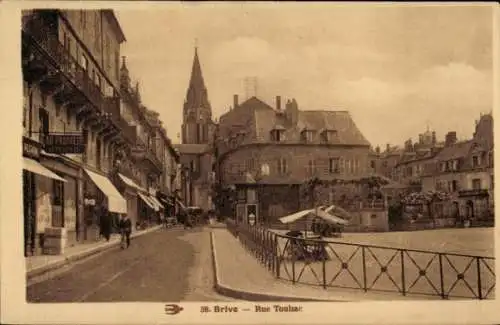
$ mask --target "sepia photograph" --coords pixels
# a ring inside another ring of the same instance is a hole
[[[198,322],[245,321],[302,322],[355,321],[340,309],[356,311],[356,307],[339,307],[336,302],[367,303],[400,303],[414,310],[405,316],[425,314],[420,302],[434,312],[448,306],[451,312],[487,309],[496,300],[494,130],[497,44],[495,5],[455,4],[386,4],[201,2],[157,3],[138,1],[124,5],[103,2],[90,5],[27,2],[17,8],[7,0],[17,38],[12,41],[19,86],[12,96],[17,125],[10,125],[18,154],[8,154],[1,164],[17,171],[18,184],[10,189],[6,178],[2,179],[2,203],[11,202],[7,192],[20,192],[15,226],[3,226],[2,247],[18,245],[11,255],[20,261],[20,270],[7,266],[7,256],[2,257],[2,305],[7,289],[22,292],[24,308],[48,309],[81,308],[111,304],[126,314],[135,315],[128,303],[151,303],[160,323],[174,322],[190,313]],[[4,286],[5,270],[15,273],[21,284],[17,289]],[[85,312],[72,315],[75,323],[92,316]],[[445,304],[449,301],[464,304],[461,311]],[[333,307],[339,319],[325,312]]]

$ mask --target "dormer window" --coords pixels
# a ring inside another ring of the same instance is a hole
[[[281,126],[276,126],[275,128],[271,130],[271,140],[275,142],[282,142],[284,139],[284,131],[285,129]]]
[[[481,164],[481,156],[477,155],[476,155],[472,157],[472,167],[475,168],[480,166]]]
[[[338,135],[336,130],[323,130],[321,133],[321,142],[324,143],[329,143],[333,141],[337,136]]]
[[[301,133],[301,141],[305,143],[312,143],[314,138],[314,131],[312,130],[304,129]]]

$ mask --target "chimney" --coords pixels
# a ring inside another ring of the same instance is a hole
[[[235,94],[233,96],[233,108],[237,108],[238,106],[238,96],[239,95]]]
[[[276,108],[279,112],[281,109],[281,96],[276,96]]]
[[[390,145],[388,142],[386,145],[386,152],[389,152],[390,150]]]
[[[376,153],[379,154],[380,154],[380,146],[377,146],[376,149]]]
[[[432,145],[436,145],[437,144],[437,140],[436,133],[434,130],[432,133]]]
[[[419,134],[419,144],[423,144],[424,140],[424,135],[423,134]]]
[[[445,139],[445,146],[449,146],[455,144],[457,141],[457,135],[455,131],[451,131],[447,133]]]

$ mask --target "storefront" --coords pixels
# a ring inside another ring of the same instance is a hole
[[[106,206],[110,214],[115,227],[116,225],[120,214],[127,214],[127,202],[126,200],[112,183],[106,176],[90,170],[88,169],[84,169],[86,175],[88,176],[85,182],[84,189],[84,222],[83,226],[84,238],[86,240],[99,240],[99,228],[100,218],[99,211],[103,204]]]
[[[118,186],[123,190],[121,191],[127,200],[128,204],[127,208],[127,212],[132,222],[132,224],[138,226],[144,223],[150,223],[154,222],[154,216],[156,216],[160,209],[157,205],[156,201],[152,199],[147,190],[139,185],[135,181],[120,173],[117,174],[123,186]]]
[[[80,188],[82,187],[81,183],[83,182],[81,166],[68,158],[57,154],[49,154],[42,151],[41,162],[43,165],[63,178],[67,182],[54,185],[54,197],[52,201],[52,227],[65,227],[67,236],[66,246],[74,246],[78,241],[84,240],[80,233],[83,220],[83,192]]]
[[[41,144],[29,138],[23,137],[23,204],[24,226],[24,256],[38,255],[42,254],[42,249],[44,245],[44,238],[45,228],[53,226],[53,221],[57,223],[57,220],[53,220],[52,211],[52,202],[59,203],[53,200],[61,193],[58,192],[54,193],[54,189],[61,189],[61,184],[67,181],[40,164],[41,148]]]
[[[160,191],[156,191],[156,196],[157,200],[161,203],[164,208],[164,215],[167,217],[176,215],[175,214],[175,198],[164,193]]]

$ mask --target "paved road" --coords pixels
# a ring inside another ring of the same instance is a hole
[[[229,301],[233,299],[218,295],[213,290],[213,267],[211,259],[209,230],[197,229],[193,230],[171,229],[158,231],[133,239],[130,248],[126,250],[113,249],[83,262],[73,265],[51,279],[30,285],[27,289],[27,301],[32,302],[147,302],[208,301]]]

